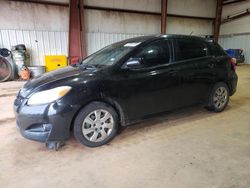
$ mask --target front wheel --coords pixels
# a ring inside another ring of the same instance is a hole
[[[209,96],[208,102],[207,106],[206,106],[208,110],[211,110],[216,112],[220,112],[224,110],[227,105],[229,101],[229,91],[228,87],[225,83],[221,82],[219,82],[214,85]]]
[[[83,144],[90,147],[97,147],[105,144],[109,142],[114,138],[117,133],[118,127],[118,116],[115,110],[107,104],[99,102],[93,102],[80,111],[77,116],[75,120],[74,127],[74,134],[77,140],[81,142]]]

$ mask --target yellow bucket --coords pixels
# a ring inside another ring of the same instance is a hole
[[[63,55],[46,55],[45,58],[45,62],[46,72],[47,72],[58,69],[59,68],[67,66],[67,57]]]

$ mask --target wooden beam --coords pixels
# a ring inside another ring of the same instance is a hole
[[[41,4],[45,5],[60,6],[67,7],[70,5],[67,3],[62,3],[50,1],[44,1],[30,0],[10,0],[8,1],[21,2],[28,3]]]
[[[224,5],[228,5],[232,4],[246,1],[247,0],[233,0],[235,1],[232,0],[230,1],[223,1],[223,7]]]
[[[250,13],[249,9],[246,9],[246,10],[242,12],[235,15],[227,16],[227,18],[223,20],[222,20],[221,24],[222,24],[233,21],[234,20],[247,16],[249,16],[250,14]]]
[[[142,11],[140,10],[123,9],[117,8],[103,7],[99,7],[95,6],[84,5],[84,8],[90,10],[108,11],[114,12],[129,13],[139,14],[148,15],[161,16],[161,12]],[[181,18],[194,19],[207,20],[212,21],[216,18],[208,17],[192,16],[176,14],[167,14],[167,17],[176,17]]]
[[[94,6],[84,5],[84,8],[90,10],[108,11],[113,12],[129,13],[142,14],[146,15],[144,14],[159,16],[162,14],[158,12],[143,11],[139,10],[123,9],[118,8],[104,7]]]
[[[94,6],[84,5],[85,10],[94,10],[105,11],[109,11],[125,13],[132,13],[146,15],[161,16],[161,12],[142,11],[140,10],[122,9],[118,8],[102,7]],[[70,5],[67,3],[60,3],[48,1],[44,1],[28,0],[11,0],[9,1],[22,2],[26,2],[31,3],[48,5],[61,6],[67,7]],[[216,18],[210,17],[192,16],[187,15],[175,14],[167,14],[167,17],[173,17],[191,19],[195,19],[212,21]]]
[[[218,39],[220,31],[221,21],[222,10],[223,4],[222,6],[223,0],[217,0],[216,13],[216,17],[214,23],[214,32],[213,30],[214,39],[217,43]]]
[[[161,0],[161,34],[166,34],[167,20],[167,0]]]
[[[80,14],[79,7],[79,0],[70,0],[69,13],[69,53],[69,61],[71,64],[73,59],[75,62],[75,60],[81,58],[81,37],[81,30],[80,17],[79,12]]]
[[[81,57],[82,59],[86,57],[87,57],[87,49],[86,34],[85,27],[84,12],[84,0],[80,0],[80,4],[79,2],[80,8],[80,15],[81,31]]]
[[[185,15],[171,14],[167,14],[167,17],[184,18],[185,19],[196,19],[201,20],[214,21],[215,18],[209,17],[194,16]]]

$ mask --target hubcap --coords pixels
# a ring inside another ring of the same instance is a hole
[[[88,114],[84,120],[82,126],[82,132],[84,137],[88,140],[92,142],[98,142],[102,141],[108,137],[111,133],[113,129],[114,125],[114,121],[112,116],[108,111],[101,109],[100,110],[96,110]]]
[[[219,87],[215,92],[213,99],[214,104],[216,108],[220,109],[224,107],[226,105],[228,97],[228,92],[226,88],[224,87]]]

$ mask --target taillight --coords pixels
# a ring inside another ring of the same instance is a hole
[[[231,58],[230,61],[231,68],[232,70],[236,70],[236,59]]]

